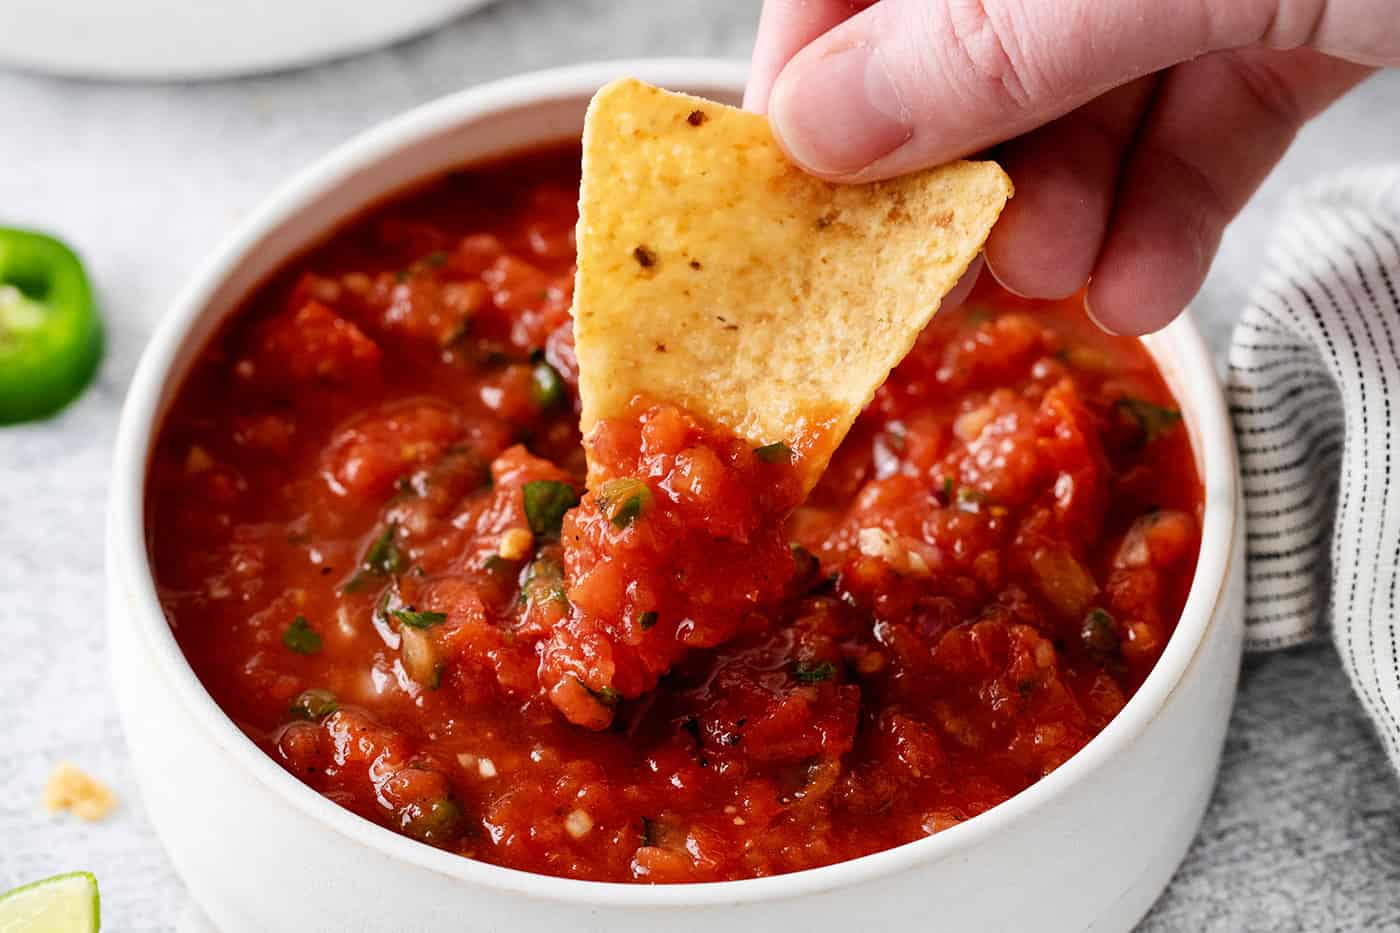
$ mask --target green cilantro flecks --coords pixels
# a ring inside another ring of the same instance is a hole
[[[358,569],[348,582],[342,586],[342,593],[352,593],[361,591],[374,580],[400,574],[407,566],[407,562],[396,541],[398,526],[396,522],[390,522],[381,534],[377,536],[366,550]]]
[[[417,629],[425,629],[445,622],[447,618],[447,613],[428,611],[419,611],[410,606],[402,609],[389,610],[386,614],[402,624]]]
[[[564,514],[578,504],[578,495],[569,484],[550,480],[540,480],[525,483],[522,489],[523,506],[528,525],[535,535],[543,537],[558,537]]]
[[[307,655],[314,654],[320,651],[322,647],[322,638],[310,625],[304,616],[298,615],[283,633],[282,642],[289,649],[299,654]]]
[[[796,681],[802,684],[813,684],[832,679],[836,673],[836,666],[830,662],[822,662],[817,664],[798,663],[794,668],[793,676]]]
[[[290,711],[293,716],[308,720],[319,720],[339,709],[337,698],[332,691],[322,688],[312,688],[304,691],[295,698],[290,705]]]
[[[792,451],[788,444],[780,441],[754,448],[753,452],[763,463],[790,463],[792,459]]]
[[[1146,441],[1152,441],[1174,427],[1182,418],[1179,410],[1163,406],[1137,398],[1125,397],[1116,402],[1117,409],[1132,420],[1140,429]]]

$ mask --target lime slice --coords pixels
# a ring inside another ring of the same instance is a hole
[[[100,925],[99,893],[96,878],[90,872],[75,872],[55,876],[20,887],[0,895],[0,933],[96,933]]]

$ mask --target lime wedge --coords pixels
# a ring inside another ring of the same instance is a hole
[[[75,872],[55,876],[20,887],[0,895],[0,933],[96,933],[100,925],[99,893],[96,878],[90,872]]]

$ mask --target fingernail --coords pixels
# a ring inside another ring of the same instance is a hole
[[[852,175],[904,144],[912,135],[910,115],[899,96],[878,48],[862,45],[844,48],[811,63],[799,62],[796,71],[786,70],[780,76],[770,103],[770,117],[776,136],[793,159],[815,173],[829,175]]]
[[[939,311],[948,310],[958,307],[965,303],[975,287],[983,265],[982,257],[979,255],[971,262],[958,281],[944,296],[938,307]]]
[[[984,251],[985,265],[986,270],[1003,290],[1018,298],[1029,299],[1032,297],[1008,285],[998,273],[994,264],[989,257],[986,256]]]
[[[1109,335],[1120,336],[1120,333],[1104,323],[1094,312],[1091,305],[1089,293],[1089,286],[1087,282],[1083,294],[1082,304],[1085,314],[1097,327]]]

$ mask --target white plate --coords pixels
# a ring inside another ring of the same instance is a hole
[[[85,77],[112,79],[176,79],[224,77],[299,66],[380,46],[425,30],[490,0],[141,0],[0,0],[0,65]]]

